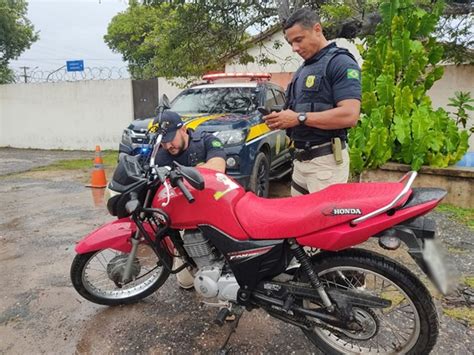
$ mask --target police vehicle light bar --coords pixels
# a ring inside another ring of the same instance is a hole
[[[249,78],[255,80],[264,79],[268,79],[268,81],[271,77],[271,73],[215,73],[213,74],[207,74],[203,75],[202,79],[204,80],[211,81],[222,79],[237,78]]]

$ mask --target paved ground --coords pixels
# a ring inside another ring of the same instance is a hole
[[[30,172],[0,177],[0,264],[2,268],[0,280],[0,354],[49,353],[74,354],[121,353],[125,354],[146,353],[171,354],[216,353],[231,330],[232,322],[220,328],[213,324],[215,310],[202,307],[196,293],[179,290],[174,279],[170,278],[158,292],[138,304],[124,307],[108,307],[98,306],[82,299],[73,289],[69,280],[69,267],[74,255],[74,244],[91,230],[112,219],[100,203],[100,196],[92,195],[93,190],[84,188],[89,174],[79,171],[65,172]],[[302,354],[317,353],[299,329],[271,318],[260,310],[244,314],[235,334],[231,338],[229,344],[231,354],[249,353],[254,354]],[[462,275],[474,275],[474,236],[472,232],[441,214],[434,215],[438,222],[441,239],[451,252],[450,257]],[[0,149],[0,175],[27,170],[34,166],[47,164],[54,160],[88,156],[92,159],[94,153],[74,152],[53,152]],[[442,315],[441,320],[441,332],[434,354],[472,354],[474,331],[465,324]],[[273,184],[273,195],[282,195],[286,190],[285,184]]]

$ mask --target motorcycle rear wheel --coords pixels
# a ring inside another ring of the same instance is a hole
[[[354,314],[359,321],[364,324],[364,330],[358,332],[332,328],[327,328],[315,326],[312,330],[303,330],[308,339],[326,354],[362,354],[366,353],[389,354],[428,354],[435,344],[438,334],[438,316],[430,294],[421,281],[410,271],[396,262],[378,254],[357,249],[352,249],[337,253],[324,253],[313,256],[312,263],[322,282],[327,286],[345,289],[353,289],[390,300],[393,305],[383,309],[359,307],[353,307]],[[321,307],[307,300],[303,300],[303,307],[312,309]],[[307,283],[306,277],[302,276],[298,279]],[[310,316],[306,318],[315,321]]]
[[[132,265],[132,281],[122,284],[117,280],[120,280],[129,254],[116,251],[112,249],[105,249],[83,254],[77,254],[72,263],[70,273],[72,283],[77,292],[86,299],[97,304],[114,306],[134,303],[150,295],[163,285],[171,273],[165,268],[160,260],[151,247],[145,243],[140,243],[138,249],[135,260]],[[170,255],[166,262],[171,266],[172,259]]]

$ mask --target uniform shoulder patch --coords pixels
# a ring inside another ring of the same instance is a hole
[[[212,147],[217,148],[219,148],[223,146],[222,142],[218,140],[213,140],[211,143]]]
[[[308,75],[306,78],[305,84],[307,88],[310,88],[314,86],[316,80],[316,76],[314,75]]]
[[[360,75],[359,70],[349,68],[351,69],[347,69],[347,78],[350,79],[360,80]]]

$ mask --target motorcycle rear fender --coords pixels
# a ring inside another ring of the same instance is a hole
[[[436,232],[436,225],[435,221],[427,217],[421,215],[413,219],[407,220],[375,236],[380,238],[384,237],[397,238],[405,243],[408,248],[408,253],[444,296],[448,293],[450,286],[449,276],[446,272],[444,264],[442,247],[434,241]],[[446,194],[445,190],[433,188],[419,188],[414,190],[413,194],[402,209],[408,209],[434,202],[436,206]],[[384,243],[381,243],[382,248]]]
[[[126,217],[108,223],[100,227],[85,237],[76,245],[75,250],[78,254],[82,254],[105,249],[113,249],[121,252],[128,253],[131,251],[131,238],[137,230],[136,224],[128,217]],[[146,231],[151,238],[154,239],[154,232],[150,225],[145,222],[143,225]],[[172,255],[173,246],[170,238],[165,238],[167,250]]]

